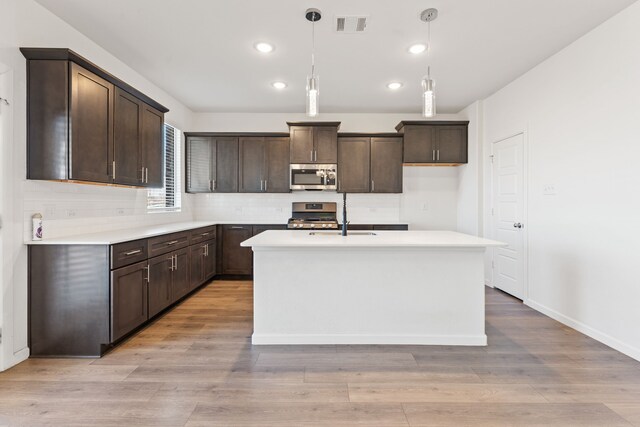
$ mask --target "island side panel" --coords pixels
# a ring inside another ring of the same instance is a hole
[[[37,357],[58,357],[71,356],[100,357],[109,341],[109,245],[43,245],[29,247],[29,338],[31,355]]]
[[[254,253],[254,344],[400,344],[445,345],[486,345],[484,322],[484,248],[258,248]]]

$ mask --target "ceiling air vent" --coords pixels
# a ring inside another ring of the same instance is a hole
[[[337,16],[335,22],[335,26],[336,32],[341,33],[360,33],[364,32],[367,26],[368,22],[368,16]]]

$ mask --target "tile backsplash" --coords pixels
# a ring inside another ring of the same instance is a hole
[[[34,213],[41,213],[43,217],[44,238],[52,238],[70,235],[88,233],[192,220],[193,216],[189,205],[190,197],[183,195],[181,212],[171,212],[151,213],[147,212],[147,190],[104,186],[96,185],[27,180],[21,185],[24,196],[24,240],[31,239],[31,218]]]

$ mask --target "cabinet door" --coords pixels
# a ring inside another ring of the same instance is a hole
[[[290,163],[299,164],[314,163],[314,142],[313,127],[307,126],[290,126]]]
[[[142,102],[130,94],[119,88],[115,88],[114,115],[114,159],[116,166],[116,173],[115,182],[119,184],[128,185],[135,185],[139,186],[144,184],[144,178],[141,141],[141,132]]]
[[[70,179],[75,180],[109,183],[113,181],[113,114],[114,86],[110,83],[74,63],[71,63],[71,89],[70,158]]]
[[[436,135],[435,126],[421,125],[417,126],[407,125],[404,130],[404,154],[403,159],[404,163],[435,163],[436,159]]]
[[[248,275],[252,274],[253,260],[253,255],[251,247],[241,247],[240,243],[252,237],[252,225],[224,225],[222,236],[223,241],[222,258],[222,273],[232,275]]]
[[[248,137],[239,139],[240,174],[239,191],[241,192],[256,193],[264,191],[264,183],[265,175],[264,171],[265,163],[265,140],[261,137]]]
[[[145,185],[149,187],[160,188],[164,187],[165,163],[164,124],[164,117],[163,113],[142,102],[142,112],[141,123],[142,127],[141,134],[141,143],[143,150],[143,164],[145,168]]]
[[[402,138],[371,138],[371,192],[376,193],[402,193],[402,179],[403,173],[402,169],[403,143]]]
[[[214,161],[213,186],[214,191],[226,193],[231,192],[238,192],[238,163],[239,151],[237,138],[215,138],[216,152]]]
[[[174,265],[174,269],[172,273],[172,298],[171,302],[173,303],[187,294],[191,290],[190,282],[189,247],[179,250],[172,253],[175,258]]]
[[[190,193],[207,193],[212,191],[212,181],[213,177],[212,173],[215,161],[215,145],[210,137],[189,137],[186,142],[187,158],[186,191]]]
[[[206,249],[204,260],[204,281],[208,280],[216,274],[216,249],[217,245],[215,240],[211,240],[205,243]]]
[[[316,153],[315,154],[315,163],[328,164],[335,164],[338,162],[337,143],[337,128],[332,126],[321,126],[314,128],[314,144]]]
[[[370,191],[370,138],[364,137],[350,137],[346,138],[340,138],[338,142],[338,192],[361,193],[366,193]]]
[[[204,262],[205,244],[197,244],[189,247],[190,281],[190,289],[194,289],[198,286],[204,282]]]
[[[468,153],[467,146],[467,127],[462,125],[458,126],[438,126],[436,129],[436,139],[437,143],[436,160],[439,163],[467,163],[467,157]]]
[[[266,153],[265,170],[265,191],[271,193],[286,193],[290,192],[290,145],[289,138],[265,138]]]
[[[274,230],[287,230],[287,225],[283,224],[281,225],[254,225],[253,228],[253,234],[251,235],[255,236],[265,231]]]
[[[171,304],[172,300],[171,284],[173,260],[172,253],[167,254],[156,257],[149,260],[148,306],[149,318],[154,316]]]
[[[111,271],[111,342],[113,342],[130,332],[145,322],[148,318],[147,280],[148,268],[146,261],[126,267]]]

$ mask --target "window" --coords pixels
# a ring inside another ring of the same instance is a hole
[[[179,159],[181,136],[181,131],[165,123],[164,130],[165,160],[165,179],[163,188],[151,189],[148,190],[148,200],[147,207],[149,211],[180,211],[181,206],[180,163]]]

